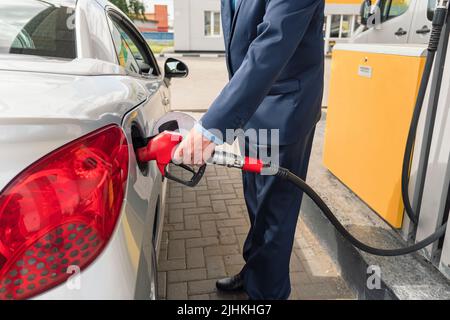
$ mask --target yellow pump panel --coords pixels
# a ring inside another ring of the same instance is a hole
[[[401,196],[401,175],[404,152],[412,114],[425,62],[426,49],[422,47],[360,44],[338,44],[333,51],[329,100],[325,138],[324,157],[324,164],[330,171],[393,227],[401,228],[404,209]]]

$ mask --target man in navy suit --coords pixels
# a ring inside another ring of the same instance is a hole
[[[289,169],[302,178],[306,177],[315,126],[320,117],[323,88],[323,68],[324,60],[323,37],[323,22],[324,0],[222,0],[222,24],[225,41],[227,62],[230,80],[204,116],[183,141],[176,153],[178,159],[186,163],[200,164],[209,158],[216,144],[220,143],[230,129],[277,129],[279,133],[277,144],[279,152],[278,164]],[[244,247],[243,254],[246,264],[240,273],[232,277],[217,281],[217,289],[224,291],[245,290],[250,299],[287,299],[290,294],[289,264],[297,221],[301,203],[302,193],[291,185],[273,176],[263,176],[244,172],[243,179],[245,198],[251,225]],[[264,145],[258,140],[247,142],[246,149],[253,147],[271,149],[272,145]]]

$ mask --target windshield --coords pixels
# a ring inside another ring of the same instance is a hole
[[[71,59],[76,58],[75,27],[75,9],[57,4],[59,2],[51,1],[27,0],[0,0],[0,54],[22,54]]]

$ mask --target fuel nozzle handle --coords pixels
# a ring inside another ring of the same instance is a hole
[[[441,34],[447,18],[448,8],[448,0],[439,0],[435,9],[432,24],[432,30],[428,47],[428,51],[433,52],[437,52],[439,44],[441,38]]]
[[[139,162],[147,162],[155,160],[157,163],[158,169],[164,177],[166,172],[166,167],[171,163],[175,149],[180,144],[183,139],[182,135],[176,132],[164,131],[156,136],[148,139],[148,144],[144,147],[137,149],[137,157]]]
[[[170,174],[168,170],[169,165],[172,161],[175,149],[180,144],[183,139],[182,135],[178,133],[169,131],[164,131],[156,136],[148,139],[147,145],[136,150],[137,158],[139,162],[143,162],[156,161],[157,166],[162,176],[188,186],[193,187],[199,183],[205,172],[206,164],[202,166],[196,171],[191,167],[181,164],[173,164],[193,174],[191,180],[184,180]],[[238,155],[220,151],[214,153],[212,157],[206,163],[211,164],[224,166],[232,168],[236,168],[246,172],[261,173],[264,168],[271,166],[264,164],[261,160],[249,157],[242,157]]]
[[[171,174],[168,169],[169,164],[172,163],[173,156],[176,148],[181,142],[183,140],[183,136],[179,133],[168,131],[164,131],[156,136],[148,139],[147,146],[137,149],[136,154],[139,162],[143,162],[156,161],[157,166],[162,176],[182,184],[189,187],[194,187],[200,182],[204,174],[206,167],[206,165],[201,166],[197,171],[187,165],[181,164],[173,164],[192,174],[192,177],[188,180],[177,177]]]

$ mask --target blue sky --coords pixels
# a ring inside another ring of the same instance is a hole
[[[167,4],[169,7],[169,13],[170,19],[173,19],[173,0],[144,0],[145,5],[146,4],[148,11],[153,11],[153,5],[156,4]]]

